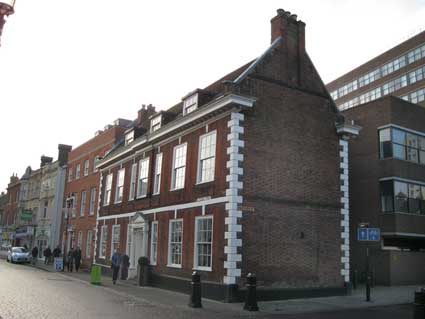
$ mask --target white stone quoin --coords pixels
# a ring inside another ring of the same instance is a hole
[[[344,280],[347,284],[350,280],[349,271],[349,218],[349,212],[348,173],[348,141],[340,138],[339,144],[341,148],[340,155],[340,170],[341,168],[340,180],[341,201],[343,205],[341,209],[341,226],[342,228],[341,237],[343,244],[341,245],[341,249],[342,253],[341,260],[342,267],[341,271],[341,275],[344,276]]]
[[[244,115],[233,111],[231,118],[228,122],[228,126],[231,130],[226,139],[230,142],[230,146],[226,149],[229,156],[229,161],[227,162],[228,174],[225,179],[228,183],[228,188],[225,193],[228,200],[225,206],[227,213],[224,224],[228,227],[225,233],[225,239],[227,240],[227,244],[224,249],[226,255],[226,260],[223,265],[227,272],[223,280],[225,284],[236,284],[237,278],[241,276],[241,270],[238,266],[238,262],[242,261],[242,255],[238,253],[238,247],[242,247],[242,240],[238,238],[238,233],[242,232],[242,227],[238,222],[238,218],[242,217],[242,211],[238,210],[238,205],[242,204],[243,200],[242,196],[239,196],[244,184],[239,180],[243,173],[243,169],[239,166],[243,159],[243,154],[239,153],[240,149],[244,147],[244,142],[240,135],[244,133],[244,129],[241,123],[244,119]]]

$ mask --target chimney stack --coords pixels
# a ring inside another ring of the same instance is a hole
[[[42,155],[41,158],[40,168],[44,167],[46,164],[51,163],[52,163],[53,159],[52,157],[49,157]]]
[[[143,104],[141,109],[138,111],[137,126],[140,127],[147,129],[149,128],[149,117],[156,113],[155,108],[152,104],[147,105]]]
[[[67,164],[69,152],[72,150],[72,146],[63,144],[59,144],[58,147],[58,156],[59,166],[63,166],[66,164]]]
[[[280,37],[282,38],[281,47],[284,57],[287,79],[288,83],[299,86],[303,86],[303,73],[307,72],[305,66],[308,58],[307,57],[305,49],[305,23],[298,19],[297,15],[279,8],[275,17],[271,19],[271,42],[273,42]]]

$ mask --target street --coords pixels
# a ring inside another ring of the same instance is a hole
[[[187,306],[188,296],[154,288],[147,288],[143,291],[136,287],[132,288],[121,283],[114,287],[108,282],[101,286],[94,286],[79,279],[75,274],[71,275],[48,272],[25,265],[10,264],[0,259],[0,319],[53,318],[57,319],[66,318],[119,318],[123,319],[138,318],[239,318],[248,317],[302,319],[333,319],[342,318],[346,319],[357,318],[366,319],[370,318],[401,319],[413,318],[413,309],[412,305],[377,307],[364,309],[287,315],[261,312],[251,313],[243,311],[241,304],[225,304],[213,301],[203,300],[204,309],[192,309]],[[142,291],[145,295],[141,295]]]

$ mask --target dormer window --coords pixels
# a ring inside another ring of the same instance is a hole
[[[160,115],[153,117],[151,120],[151,132],[154,132],[160,128],[161,128],[162,119],[162,115]]]
[[[128,133],[125,136],[125,145],[127,145],[131,143],[132,141],[133,143],[134,137],[134,131],[132,131]]]
[[[197,109],[198,103],[198,94],[196,93],[184,99],[183,108],[183,115],[189,114],[190,113]]]

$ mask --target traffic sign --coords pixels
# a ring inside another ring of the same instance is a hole
[[[380,229],[378,228],[358,228],[357,233],[357,240],[360,241],[380,241]]]

